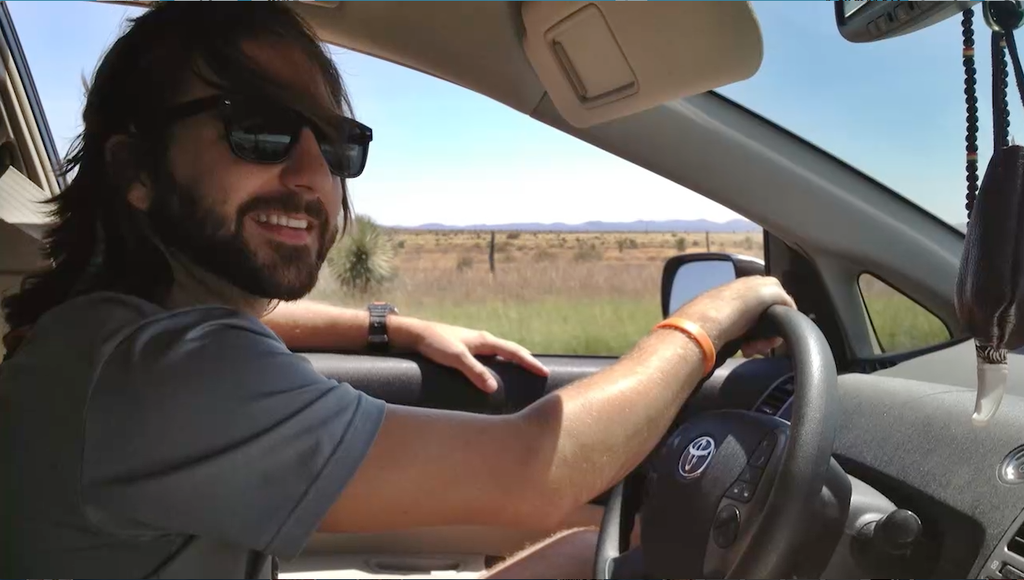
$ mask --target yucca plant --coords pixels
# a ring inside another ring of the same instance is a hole
[[[394,262],[395,252],[392,240],[386,231],[368,216],[357,215],[347,233],[331,250],[327,259],[328,266],[340,286],[344,289],[364,296],[391,280],[394,275]]]

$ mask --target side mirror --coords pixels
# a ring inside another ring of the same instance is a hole
[[[667,317],[683,305],[705,292],[744,276],[765,274],[764,262],[760,259],[736,254],[722,253],[690,253],[674,256],[666,261],[662,275],[661,294],[662,316]]]

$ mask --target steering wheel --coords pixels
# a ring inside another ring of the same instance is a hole
[[[800,547],[806,537],[831,459],[839,411],[836,367],[830,347],[818,327],[802,313],[789,307],[774,306],[765,311],[761,323],[784,339],[793,359],[795,384],[791,423],[773,416],[744,411],[728,410],[703,413],[681,424],[651,458],[653,468],[640,514],[642,571],[653,578],[779,578],[791,576]],[[608,579],[620,554],[619,532],[624,515],[622,508],[623,482],[612,490],[601,526],[596,557],[595,579]]]

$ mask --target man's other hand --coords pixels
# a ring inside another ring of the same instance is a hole
[[[538,375],[546,377],[549,373],[548,369],[525,348],[517,343],[496,337],[488,332],[410,318],[403,318],[389,323],[394,325],[394,346],[400,349],[414,351],[435,362],[462,371],[479,390],[490,393],[497,389],[497,381],[488,369],[475,356],[497,356],[517,364]]]

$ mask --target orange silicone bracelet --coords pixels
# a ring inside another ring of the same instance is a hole
[[[654,328],[670,328],[681,332],[691,337],[700,347],[703,352],[704,362],[704,376],[710,374],[714,368],[717,356],[714,346],[710,338],[704,330],[696,324],[688,320],[680,318],[669,318],[657,324]]]

